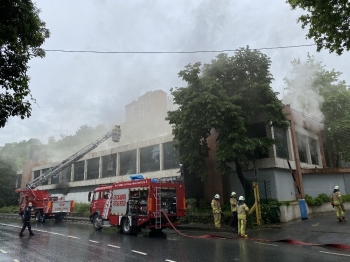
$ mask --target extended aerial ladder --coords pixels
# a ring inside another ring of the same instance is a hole
[[[94,149],[109,138],[112,137],[112,141],[117,142],[119,142],[121,134],[121,130],[119,125],[117,125],[112,129],[114,130],[110,131],[100,138],[90,144],[84,148],[74,154],[57,165],[48,169],[47,171],[32,181],[26,184],[26,189],[31,189],[35,188],[52,177],[60,172],[65,168],[75,162]]]

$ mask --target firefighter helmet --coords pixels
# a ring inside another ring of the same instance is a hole
[[[216,199],[220,199],[220,198],[219,194],[217,194],[213,197]]]
[[[240,201],[244,201],[246,199],[242,196],[240,196],[239,199]]]
[[[335,186],[334,188],[335,190],[339,190],[339,186]]]
[[[236,194],[237,193],[233,192],[232,191],[231,196],[235,196]]]

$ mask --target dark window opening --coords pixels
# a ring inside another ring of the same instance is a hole
[[[310,151],[311,160],[312,164],[319,165],[319,161],[318,146],[318,141],[315,139],[309,137],[309,141]]]
[[[50,179],[47,179],[40,184],[42,185],[48,185],[48,180]],[[42,175],[50,169],[47,168],[42,170],[42,174],[40,175]]]
[[[55,175],[51,177],[51,184],[58,184],[59,182],[59,177],[60,173],[56,174]]]
[[[65,183],[70,182],[71,180],[71,165],[62,170],[62,182]]]
[[[176,143],[174,142],[163,143],[164,161],[164,170],[171,169],[179,168],[179,151],[172,146]]]
[[[102,177],[111,177],[116,175],[116,162],[117,154],[113,154],[111,155],[103,156],[102,159]]]
[[[22,178],[22,174],[20,174],[19,176],[18,174],[17,181],[17,188],[21,188]]]
[[[33,180],[39,177],[40,175],[40,170],[36,170],[38,171],[34,171],[34,179]]]
[[[122,152],[120,154],[120,175],[128,175],[135,174],[136,172],[136,150],[132,150],[128,151]]]
[[[78,162],[74,163],[74,181],[83,181],[84,179],[84,161],[80,161],[82,162]]]
[[[160,169],[160,163],[159,158],[160,156],[159,145],[156,145],[147,147],[140,149],[140,172],[142,173],[155,171],[159,171]]]
[[[298,151],[300,162],[308,163],[307,156],[307,136],[296,132],[297,141],[298,147]]]
[[[276,147],[276,157],[281,158],[287,158],[289,159],[288,143],[287,136],[287,130],[285,129],[278,128],[274,128],[274,137],[277,142],[275,145]]]
[[[95,158],[87,160],[87,180],[91,179],[95,179],[99,178],[99,158]]]
[[[266,126],[265,122],[261,122],[253,124],[252,124],[247,127],[247,131],[249,139],[250,138],[265,138],[267,137]],[[258,148],[259,149],[255,149],[254,155],[256,159],[266,158],[270,157],[269,156],[268,152]]]

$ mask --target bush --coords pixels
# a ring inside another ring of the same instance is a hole
[[[72,216],[76,216],[87,217],[90,215],[90,203],[79,203],[75,202],[74,205],[74,211],[72,215]]]
[[[10,213],[14,214],[15,213],[19,213],[19,206],[4,206],[0,208],[0,213]]]

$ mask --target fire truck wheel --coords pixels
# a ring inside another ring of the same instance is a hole
[[[97,230],[101,230],[102,228],[99,223],[99,219],[100,221],[98,214],[95,214],[94,218],[93,219],[93,225],[96,231]]]
[[[122,231],[123,233],[128,235],[132,233],[133,229],[132,231],[132,226],[130,225],[130,221],[128,217],[124,217],[126,218],[123,218],[122,223]]]

